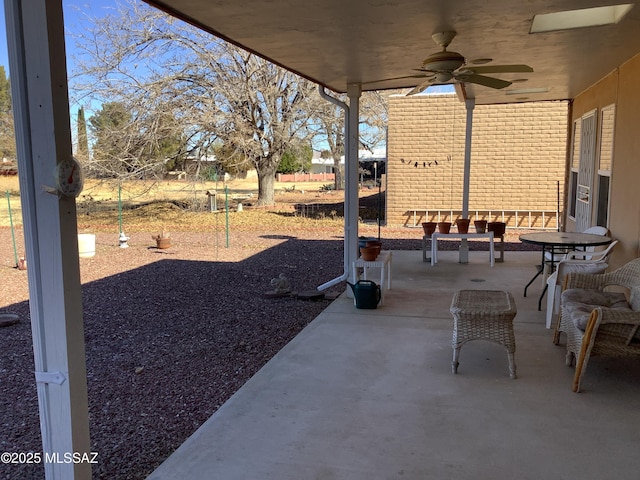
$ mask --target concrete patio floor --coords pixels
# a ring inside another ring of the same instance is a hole
[[[564,365],[564,347],[552,345],[552,332],[544,328],[544,313],[536,309],[542,281],[533,284],[526,299],[522,289],[535,272],[539,252],[506,252],[505,261],[490,269],[486,252],[470,252],[470,264],[457,264],[457,252],[440,252],[438,266],[423,263],[420,251],[393,251],[393,289],[386,294],[384,305],[375,310],[356,310],[352,301],[343,294],[268,363],[151,475],[148,479],[281,480],[332,479],[470,479],[636,479],[640,470],[640,366],[633,361],[598,358],[591,359],[580,395],[570,391],[574,370]],[[517,379],[509,379],[506,349],[490,341],[472,341],[462,347],[458,375],[451,374],[452,319],[449,310],[453,292],[462,289],[510,290],[519,309],[515,319]]]

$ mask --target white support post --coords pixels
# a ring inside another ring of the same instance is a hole
[[[46,461],[57,458],[65,459],[64,454],[89,454],[90,448],[84,339],[75,200],[62,198],[43,190],[43,186],[53,187],[56,163],[72,156],[62,5],[61,0],[5,0],[5,8],[21,196],[28,268],[30,307],[37,388],[43,447],[43,460],[46,479],[91,479],[91,466],[87,463],[70,463]]]
[[[475,99],[465,99],[466,113],[467,111],[466,122],[465,149],[463,187],[462,212],[462,218],[468,218],[469,206],[470,179],[471,157],[472,134],[473,116],[473,112],[475,105]],[[459,251],[459,259],[460,263],[468,263],[469,255],[469,249],[467,238],[462,239]]]
[[[349,266],[357,260],[359,255],[358,244],[358,223],[359,203],[358,188],[359,154],[359,102],[361,94],[361,84],[348,84],[347,89],[347,94],[349,98],[349,112],[345,150],[345,245]],[[356,280],[351,272],[349,282],[354,283]],[[347,294],[350,295],[349,288]]]

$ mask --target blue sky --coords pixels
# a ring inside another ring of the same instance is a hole
[[[65,19],[65,25],[73,25],[77,20],[81,10],[86,11],[90,9],[94,14],[98,15],[101,9],[108,7],[115,7],[117,0],[63,0],[63,12]],[[2,33],[0,36],[0,65],[5,66],[5,71],[9,72],[9,62],[8,57],[4,0],[0,0],[2,7],[0,14],[0,26]],[[72,43],[68,42],[66,46],[67,48],[67,60],[69,63],[69,57],[73,49]]]
[[[92,15],[99,16],[101,10],[116,7],[116,0],[63,0],[63,13],[66,28],[76,25],[83,12],[91,12]],[[8,54],[5,11],[5,4],[4,0],[0,0],[1,7],[0,12],[0,27],[1,31],[0,40],[0,65],[5,66],[5,72],[10,76]],[[66,46],[67,67],[68,71],[73,71],[73,65],[74,43],[67,39]],[[78,105],[71,105],[70,109],[70,113],[73,123],[77,115]]]

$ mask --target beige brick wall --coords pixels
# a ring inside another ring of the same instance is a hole
[[[555,211],[557,207],[557,181],[563,189],[565,164],[568,102],[531,103],[476,106],[473,113],[473,131],[471,153],[470,214],[477,210],[509,211],[506,220],[515,227],[514,211],[533,212],[534,226],[543,227],[540,211]],[[391,97],[389,102],[387,223],[391,226],[414,225],[413,209],[448,210],[461,211],[462,200],[466,113],[465,105],[454,95],[401,96]],[[519,225],[524,226],[530,219],[519,218]],[[546,218],[545,226],[556,227]]]

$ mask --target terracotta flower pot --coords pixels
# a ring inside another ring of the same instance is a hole
[[[377,247],[360,247],[360,252],[361,256],[364,261],[374,261],[377,256],[379,252],[379,248]]]
[[[449,222],[438,222],[437,226],[438,228],[439,233],[448,234],[450,231],[451,223]]]
[[[485,233],[486,231],[487,225],[487,221],[485,220],[477,220],[473,222],[477,233]]]
[[[171,247],[171,238],[156,238],[157,248],[160,249],[166,249],[170,247]]]
[[[468,233],[470,223],[470,219],[462,219],[462,218],[456,220],[456,225],[459,233],[465,234]]]
[[[506,223],[504,222],[489,222],[487,225],[487,230],[494,233],[494,237],[499,237],[504,235],[506,230]]]
[[[423,222],[422,225],[424,232],[425,236],[431,236],[435,231],[437,227],[437,223],[435,222]]]
[[[366,247],[372,247],[376,249],[376,258],[379,253],[380,253],[382,246],[382,242],[375,240],[371,240],[373,241],[367,241],[366,243]]]

